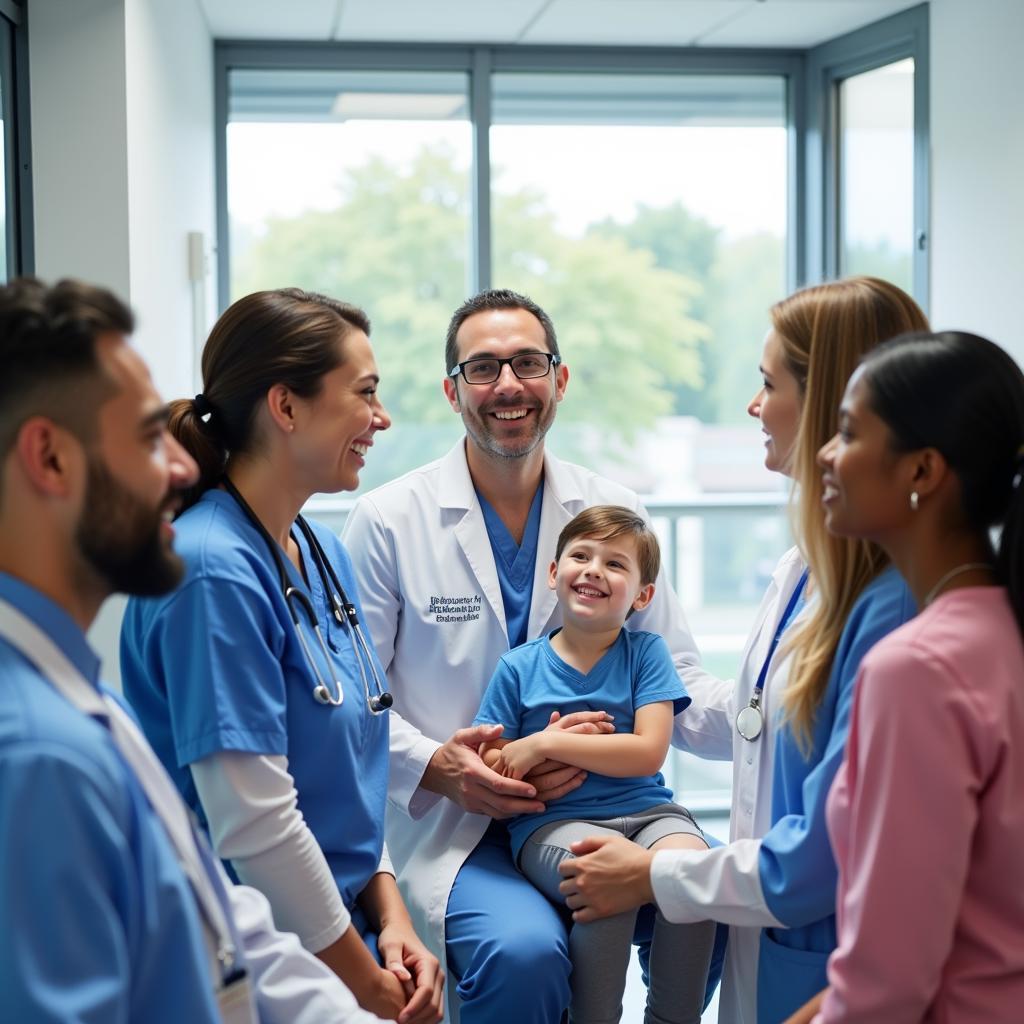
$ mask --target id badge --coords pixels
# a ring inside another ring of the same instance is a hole
[[[224,1024],[253,1024],[257,1019],[255,1015],[249,975],[248,971],[240,971],[216,993],[220,1017]]]

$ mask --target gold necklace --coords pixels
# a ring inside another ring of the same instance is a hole
[[[990,563],[970,562],[955,567],[942,576],[926,595],[923,601],[922,607],[927,607],[934,599],[948,582],[957,576],[973,570],[992,570]]]

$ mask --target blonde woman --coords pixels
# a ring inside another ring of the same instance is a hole
[[[767,599],[773,607],[760,620],[734,688],[723,687],[722,705],[700,709],[703,720],[732,728],[735,788],[739,793],[752,764],[759,763],[758,783],[744,795],[749,805],[733,807],[732,843],[709,851],[666,851],[655,854],[609,840],[586,840],[574,847],[578,859],[563,864],[563,891],[578,920],[589,920],[652,900],[671,922],[693,922],[711,917],[732,926],[722,994],[723,1020],[769,1024],[780,1021],[825,985],[825,961],[835,945],[836,870],[825,827],[824,802],[845,748],[853,682],[862,656],[881,638],[915,614],[913,598],[880,549],[870,543],[832,538],[823,524],[821,471],[815,460],[819,447],[836,432],[838,404],[847,381],[862,355],[886,339],[906,331],[928,329],[925,316],[909,296],[885,281],[861,277],[805,289],[773,306],[761,367],[765,386],[750,405],[766,431],[766,465],[795,479],[794,520],[798,551],[786,553]],[[801,593],[801,559],[810,572]]]

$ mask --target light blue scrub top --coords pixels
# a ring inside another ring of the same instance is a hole
[[[533,497],[521,544],[517,543],[490,503],[477,492],[494,558],[502,597],[510,649],[526,642],[537,553],[540,519],[544,487],[542,479]]]
[[[282,593],[277,569],[268,546],[231,496],[213,489],[176,521],[176,549],[186,563],[187,575],[179,590],[163,598],[130,600],[121,634],[121,666],[124,690],[146,734],[185,799],[205,828],[207,824],[187,765],[222,750],[286,756],[298,796],[298,805],[326,858],[348,909],[377,869],[382,849],[388,769],[389,715],[371,715],[347,630],[335,620],[304,537],[295,529],[309,586],[286,558],[291,584],[309,594],[332,659],[331,673],[342,681],[345,697],[341,707],[321,705],[312,697],[315,683]],[[348,595],[363,617],[349,558],[340,541],[325,527],[310,523]],[[319,645],[300,611],[301,628],[323,675]]]
[[[205,951],[203,932],[194,900],[163,827],[100,720],[85,716],[66,701],[24,656],[0,639],[0,836],[0,1018],[14,1022],[78,1022],[143,1021],[159,1024],[219,1021]],[[5,574],[0,574],[0,594],[46,633],[89,682],[98,687],[99,663],[80,629],[65,611],[35,590]]]
[[[566,714],[586,710],[603,710],[613,715],[616,733],[632,733],[635,709],[660,701],[672,701],[675,715],[691,704],[664,639],[654,633],[621,629],[615,642],[587,674],[581,673],[558,657],[547,635],[502,655],[473,724],[503,724],[503,738],[514,739],[544,730],[554,709]],[[553,820],[606,819],[635,813],[672,801],[673,797],[661,774],[641,777],[615,778],[591,772],[580,787],[553,803],[543,813],[517,816],[509,821],[508,828],[515,857],[531,832]]]
[[[804,756],[789,725],[781,725],[777,731],[773,779],[772,818],[774,823],[760,844],[759,871],[766,905],[786,929],[764,929],[761,939],[758,975],[758,1020],[782,1021],[827,984],[826,961],[836,944],[835,904],[837,871],[826,828],[825,802],[845,751],[856,676],[863,657],[876,643],[916,614],[914,599],[900,575],[891,566],[868,585],[854,605],[841,636],[830,676],[814,722],[811,755]]]

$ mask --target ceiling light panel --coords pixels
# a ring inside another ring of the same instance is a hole
[[[337,0],[292,0],[286,3],[281,0],[199,0],[213,38],[247,39],[330,40],[337,10]]]
[[[753,0],[633,0],[627,3],[620,0],[554,0],[531,26],[521,41],[525,43],[554,44],[638,45],[686,46],[705,33],[740,15],[747,9],[759,5]]]
[[[358,40],[418,42],[477,42],[511,43],[519,41],[520,35],[544,6],[544,0],[422,0],[343,0],[336,37],[339,41]]]

